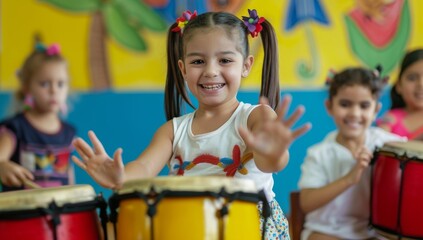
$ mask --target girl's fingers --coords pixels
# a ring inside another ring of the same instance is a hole
[[[81,140],[79,140],[75,139],[72,144],[73,144],[77,152],[83,161],[85,162],[89,159],[87,155],[82,151],[80,145],[80,144],[82,144],[77,142]]]
[[[21,169],[21,171],[17,172],[16,177],[19,182],[20,187],[21,186],[24,185],[25,181],[29,180],[28,179],[32,180],[31,179],[30,177],[27,177],[27,173],[24,171],[27,169]],[[31,174],[29,173],[29,175],[33,175]]]
[[[300,118],[304,113],[305,112],[305,108],[303,106],[299,106],[294,112],[294,113],[285,120],[284,123],[287,127],[291,128]]]
[[[282,121],[287,112],[292,101],[292,97],[289,95],[285,95],[287,96],[284,96],[281,102],[279,107],[276,109],[277,117],[278,115],[277,119],[278,121]]]
[[[84,170],[86,171],[87,169],[86,164],[79,160],[76,156],[72,156],[72,158],[73,162]]]
[[[122,148],[118,148],[114,153],[114,156],[113,157],[115,165],[118,166],[119,169],[123,169],[124,167],[123,161],[122,158],[122,150],[123,152]]]
[[[92,143],[94,148],[94,152],[98,154],[106,153],[105,152],[105,150],[102,144],[96,136],[94,132],[90,130],[88,133],[90,139]]]
[[[34,176],[33,175],[28,169],[24,168],[22,168],[22,173],[25,179],[34,180]]]
[[[370,162],[371,158],[373,157],[373,153],[369,151],[366,147],[362,146],[364,147],[359,148],[356,153],[356,159],[358,160]]]
[[[74,145],[77,151],[81,156],[85,156],[86,158],[90,158],[95,155],[93,150],[83,139],[79,138],[78,138],[74,141]]]
[[[22,186],[22,182],[19,178],[18,176],[13,175],[9,177],[8,177],[4,183],[6,185],[15,186],[17,187]]]
[[[302,135],[311,129],[311,124],[309,123],[307,123],[305,124],[299,128],[293,131],[292,134],[293,139],[295,139]]]
[[[90,160],[90,158],[81,152],[78,152],[78,153],[80,157],[83,162],[86,162]]]

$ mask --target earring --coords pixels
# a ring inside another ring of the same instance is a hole
[[[28,94],[26,94],[23,102],[23,109],[26,111],[33,109],[34,105],[34,101],[32,95]]]
[[[68,105],[65,103],[63,103],[60,107],[60,111],[62,115],[66,116],[68,112]]]

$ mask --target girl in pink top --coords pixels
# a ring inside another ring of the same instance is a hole
[[[391,93],[391,108],[382,118],[377,120],[377,125],[384,129],[402,136],[406,136],[410,140],[423,140],[423,57],[423,49],[417,49],[407,53],[403,59],[397,82],[392,86]]]

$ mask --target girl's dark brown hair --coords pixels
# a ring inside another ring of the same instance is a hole
[[[200,15],[189,21],[185,27],[182,34],[171,30],[178,25],[176,23],[172,24],[168,30],[167,49],[167,73],[165,91],[165,108],[167,120],[180,116],[182,105],[185,101],[191,108],[195,108],[189,99],[185,86],[184,80],[178,66],[178,60],[183,60],[185,47],[190,38],[196,33],[196,29],[212,28],[219,27],[225,30],[228,35],[239,41],[239,50],[245,59],[249,54],[249,46],[248,39],[249,33],[247,28],[242,20],[232,14],[224,12],[208,12]],[[276,38],[274,30],[271,24],[266,19],[262,24],[263,29],[260,33],[263,45],[264,55],[260,96],[268,97],[270,106],[275,110],[280,100],[279,74],[278,69],[279,64],[278,59],[278,52]]]
[[[379,65],[375,70],[372,70],[359,67],[355,67],[347,68],[340,72],[335,74],[333,78],[330,82],[329,91],[329,100],[331,101],[341,88],[347,86],[351,86],[358,85],[363,86],[369,89],[372,95],[375,96],[375,99],[379,99],[381,93],[386,83],[386,78],[380,77],[382,70]]]

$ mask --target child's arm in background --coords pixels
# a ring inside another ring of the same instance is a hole
[[[7,186],[20,187],[23,185],[26,180],[33,180],[34,178],[31,172],[25,168],[14,162],[10,160],[16,145],[16,140],[13,134],[4,128],[0,128],[0,179],[2,183]]]
[[[302,209],[306,214],[317,209],[321,207],[330,202],[350,187],[359,182],[362,176],[364,169],[367,168],[372,158],[372,154],[369,150],[362,146],[354,155],[357,161],[356,165],[352,168],[350,172],[344,176],[330,183],[325,186],[318,188],[305,188],[301,190],[300,197],[300,205]]]
[[[385,114],[380,118],[376,120],[376,125],[381,128],[389,132],[392,132],[392,127],[393,125],[396,121],[396,117],[392,114],[389,112],[388,112]]]
[[[121,187],[124,182],[132,179],[153,177],[157,176],[171,157],[173,152],[173,128],[172,121],[168,121],[157,130],[152,140],[145,150],[141,153],[137,159],[129,163],[124,167],[122,159],[122,148],[116,150],[112,159],[109,157],[100,141],[91,130],[88,134],[90,139],[94,147],[89,146],[83,139],[79,138],[74,141],[74,146],[82,159],[72,156],[73,161],[84,170],[98,183],[104,187],[108,188],[117,189]]]

